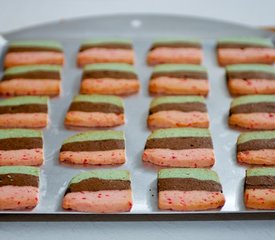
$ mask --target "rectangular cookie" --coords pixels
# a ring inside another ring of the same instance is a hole
[[[209,87],[208,76],[207,71],[205,67],[199,65],[183,64],[163,64],[155,67],[151,76],[149,83],[149,90],[150,94],[167,95],[200,95],[207,96],[209,92]]]
[[[275,95],[251,95],[247,96],[244,96],[236,98],[232,101],[230,108],[229,119],[229,125],[235,127],[250,129],[262,129],[266,130],[271,129],[275,129]]]
[[[275,168],[252,168],[246,170],[245,186],[244,193],[244,200],[246,208],[256,209],[269,210],[267,209],[274,210],[275,208]]]
[[[210,133],[208,129],[190,128],[170,128],[166,129],[162,129],[156,130],[148,137],[143,154],[143,161],[152,163],[156,165],[174,167],[191,167],[195,168],[200,167],[210,167],[214,165],[215,161],[213,146],[211,137]]]
[[[238,137],[237,146],[237,158],[238,162],[242,163],[251,164],[274,165],[275,165],[275,131],[261,131],[257,132],[253,132],[243,133]]]
[[[129,212],[132,207],[132,194],[130,177],[130,173],[125,170],[95,170],[93,171],[89,171],[83,172],[79,174],[72,178],[70,182],[66,192],[64,196],[62,205],[64,209],[68,210],[72,210],[82,212],[107,213],[125,212]]]
[[[30,65],[26,66],[20,66],[8,68],[5,72],[0,83],[0,95],[5,96],[30,95],[37,95],[56,96],[60,94],[61,84],[61,66],[55,65]]]
[[[0,128],[43,128],[47,126],[48,120],[48,97],[28,96],[18,97],[8,98],[0,101]]]
[[[135,70],[134,66],[128,64],[122,63],[102,63],[100,64],[93,64],[85,65],[82,77],[81,87],[80,92],[84,94],[95,94],[128,95],[133,94],[139,91],[140,86],[137,74]]]
[[[226,67],[227,84],[229,90],[232,95],[239,95],[260,94],[275,94],[275,69],[273,66],[261,64],[237,64],[235,65],[231,65]]]
[[[35,167],[23,166],[6,166],[4,167],[0,167],[0,210],[18,210],[31,209],[37,206],[39,199],[39,169]]]
[[[68,138],[64,141],[60,151],[59,160],[62,162],[77,164],[106,165],[107,164],[124,164],[126,159],[125,154],[125,146],[124,133],[121,131],[117,131],[109,130],[107,131],[90,131],[77,134],[72,136]]]
[[[133,46],[131,41],[126,39],[96,39],[92,40],[89,40],[82,43],[78,53],[77,60],[78,66],[82,67],[87,64],[100,63],[121,63],[134,64],[135,57],[134,54]]]
[[[186,127],[190,127],[209,128],[209,119],[205,102],[204,98],[200,96],[167,96],[165,97],[159,97],[152,100],[150,107],[149,115],[147,121],[149,129],[167,128]]]
[[[202,47],[200,41],[193,39],[189,39],[172,38],[168,39],[159,39],[154,41],[148,53],[147,57],[147,61],[148,65],[153,65],[169,63],[182,64],[201,64],[202,60]]]
[[[252,63],[273,64],[275,61],[275,50],[272,41],[269,39],[253,37],[233,37],[229,38],[224,38],[219,40],[217,46],[217,54],[218,62],[220,66],[232,65],[233,64]]]
[[[219,180],[218,175],[214,171],[206,169],[199,169],[201,168],[192,169],[188,168],[184,169],[178,168],[172,169],[163,169],[158,172],[158,205],[159,209],[164,210],[189,211],[200,210],[207,210],[220,208],[224,205],[225,201],[224,196],[222,192],[222,187]]]
[[[69,108],[65,118],[65,125],[68,127],[84,127],[88,128],[107,127],[113,127],[123,125],[125,121],[124,116],[124,107],[123,102],[121,98],[116,96],[100,95],[77,95],[73,100]]]
[[[48,64],[53,65],[63,65],[64,61],[63,49],[60,43],[55,41],[14,41],[9,44],[7,52],[4,59],[4,67],[7,68],[24,65]]]
[[[7,165],[41,165],[43,162],[43,143],[42,132],[37,130],[15,129],[2,129],[0,132],[0,166]]]

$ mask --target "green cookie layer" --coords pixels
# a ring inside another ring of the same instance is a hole
[[[109,44],[132,44],[132,41],[128,39],[92,39],[94,40],[89,40],[83,41],[81,45],[83,46],[84,45],[92,45]]]
[[[238,139],[238,144],[240,144],[249,141],[254,140],[267,139],[271,139],[275,138],[275,131],[259,131],[257,132],[253,132],[241,133]]]
[[[237,64],[235,65],[230,65],[226,67],[226,71],[229,72],[263,72],[268,73],[275,74],[275,68],[269,65],[259,64]]]
[[[196,102],[205,103],[205,101],[203,97],[199,96],[166,96],[164,97],[158,97],[152,100],[151,105],[150,103],[150,108],[154,107],[161,104],[174,103],[183,103]]]
[[[247,104],[252,103],[269,102],[275,102],[275,95],[247,95],[249,96],[244,96],[238,97],[233,100],[231,104],[231,108],[236,106],[239,105]]]
[[[237,44],[235,45],[242,44],[246,44],[258,46],[269,47],[273,47],[273,44],[271,40],[269,39],[260,38],[252,37],[233,37],[229,38],[223,38],[218,41],[218,44]]]
[[[155,130],[148,138],[148,139],[159,138],[163,138],[182,137],[209,137],[211,136],[209,130],[207,129],[189,128],[170,128],[168,129],[163,129]]]
[[[46,49],[45,48],[51,49],[55,49],[63,51],[62,50],[62,46],[59,42],[53,41],[12,41],[9,46],[15,48],[27,48],[34,47]]]
[[[82,181],[86,179],[92,178],[96,178],[108,180],[130,180],[130,175],[129,171],[125,170],[92,170],[94,171],[89,171],[83,172],[79,174],[72,178],[72,179],[70,182],[70,184],[77,183]]]
[[[267,168],[264,167],[260,168],[255,168],[247,169],[246,172],[246,176],[275,176],[275,168]]]
[[[104,95],[99,95],[93,94],[95,95],[78,95],[74,97],[73,102],[83,102],[100,103],[107,103],[116,105],[120,107],[124,107],[122,98],[116,96]]]
[[[42,72],[57,72],[61,73],[62,68],[60,67],[62,66],[52,65],[28,65],[26,66],[20,66],[8,68],[4,73],[4,75],[13,75],[25,73],[37,71]]]
[[[42,137],[42,131],[37,130],[23,129],[0,129],[0,139],[17,138],[30,137],[28,138],[35,137]]]
[[[84,71],[89,71],[87,72],[94,71],[116,71],[129,72],[136,73],[135,69],[132,65],[121,63],[104,63],[100,64],[93,64],[85,65],[84,67]]]
[[[0,106],[15,106],[27,104],[43,104],[47,105],[49,97],[31,96],[18,96],[20,97],[16,97],[5,99],[0,101]]]
[[[185,43],[196,44],[201,45],[201,43],[198,39],[186,38],[162,38],[154,40],[153,44],[155,45],[156,44],[165,44],[174,43],[172,44],[177,43]]]
[[[65,140],[63,144],[74,142],[89,141],[108,140],[113,139],[118,140],[116,139],[123,140],[124,138],[124,132],[122,131],[108,130],[106,131],[89,131],[82,133],[77,134],[70,137]]]
[[[5,167],[0,167],[0,175],[9,174],[25,174],[37,176],[39,177],[39,168],[35,167],[27,166],[3,166]]]
[[[196,168],[174,168],[170,169],[163,169],[158,172],[158,178],[193,178],[201,180],[212,180],[218,182],[219,182],[219,178],[217,174],[213,171],[208,169]]]
[[[184,64],[160,64],[162,65],[158,65],[153,69],[153,73],[164,72],[179,72],[177,71],[184,72],[207,72],[207,69],[204,67],[200,65]]]

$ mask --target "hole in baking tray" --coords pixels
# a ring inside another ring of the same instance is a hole
[[[139,28],[142,24],[142,22],[140,20],[136,19],[135,19],[130,22],[132,23],[130,23],[133,28]]]

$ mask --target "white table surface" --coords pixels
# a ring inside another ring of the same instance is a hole
[[[167,1],[155,0],[138,0],[134,1],[126,0],[50,0],[43,1],[30,0],[0,0],[0,32],[10,31],[24,27],[68,18],[86,16],[106,14],[125,13],[169,13],[187,15],[199,16],[224,20],[254,26],[268,26],[275,25],[275,13],[274,15],[275,4],[275,0],[198,0],[171,0]],[[0,240],[20,239],[23,240],[37,239],[42,240],[47,239],[88,239],[99,240],[103,239],[114,240],[118,239],[122,240],[127,239],[148,239],[152,240],[157,239],[180,239],[184,240],[195,239],[213,240],[218,239],[251,239],[263,239],[268,240],[270,239],[275,240],[275,221],[255,221],[202,221],[160,222],[156,221],[142,222],[0,222]]]

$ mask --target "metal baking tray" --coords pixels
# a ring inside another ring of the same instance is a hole
[[[21,30],[5,34],[0,41],[1,58],[8,40],[36,40],[51,39],[58,40],[63,44],[66,60],[63,70],[62,83],[62,96],[50,100],[49,107],[49,113],[50,123],[44,131],[45,162],[41,169],[40,203],[33,211],[0,211],[0,219],[23,220],[29,219],[72,220],[96,220],[105,219],[110,220],[161,219],[220,219],[275,218],[275,211],[254,211],[245,209],[243,202],[243,185],[245,173],[245,167],[237,164],[235,154],[236,141],[239,131],[228,129],[227,120],[229,106],[232,99],[227,91],[223,68],[218,67],[216,60],[215,44],[217,38],[228,36],[242,36],[275,37],[272,33],[248,27],[217,21],[189,17],[162,15],[116,15],[112,16],[93,17],[62,21]],[[204,59],[202,64],[208,68],[210,86],[210,94],[207,99],[207,104],[211,125],[211,131],[215,150],[216,162],[213,168],[219,174],[226,200],[225,206],[221,210],[197,212],[182,212],[160,211],[157,206],[157,172],[159,168],[142,162],[141,158],[146,139],[150,132],[145,124],[151,99],[147,90],[148,82],[152,69],[146,65],[146,54],[154,38],[173,36],[192,37],[200,39],[203,43]],[[136,67],[142,87],[139,94],[125,98],[125,102],[127,122],[124,126],[117,128],[125,131],[126,139],[127,161],[124,165],[117,167],[88,167],[65,165],[59,163],[58,158],[59,150],[64,139],[78,132],[65,129],[63,123],[65,114],[74,95],[78,93],[82,71],[76,65],[76,55],[82,40],[93,38],[110,38],[128,38],[133,40],[136,57]],[[111,214],[107,215],[64,211],[61,206],[63,195],[70,179],[79,172],[98,168],[129,169],[132,177],[133,207],[130,213]]]

